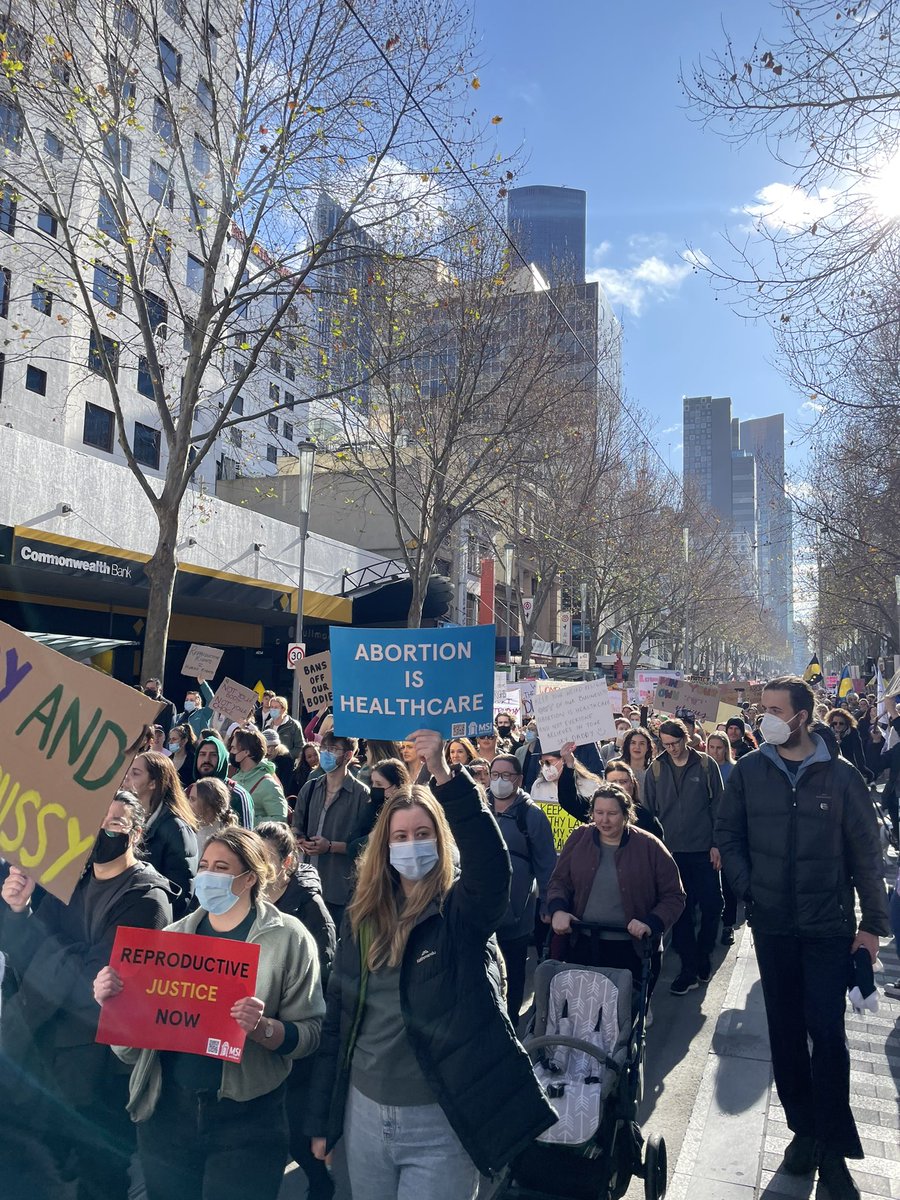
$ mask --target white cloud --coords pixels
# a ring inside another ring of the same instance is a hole
[[[622,268],[598,267],[587,275],[588,281],[599,281],[613,306],[621,306],[635,316],[640,316],[649,302],[672,298],[682,284],[693,273],[695,258],[689,261],[686,254],[668,261],[658,255],[651,255],[630,266]]]
[[[812,412],[817,414],[825,411],[826,405],[813,400],[814,399],[809,399],[800,406],[800,410],[803,411]]]
[[[755,203],[747,204],[737,211],[751,218],[753,227],[765,226],[770,229],[796,232],[810,228],[816,223],[824,220],[834,212],[840,192],[835,189],[824,187],[813,193],[808,193],[797,185],[781,183],[770,183],[756,192]]]
[[[662,434],[667,434],[671,433],[676,432],[681,429],[681,424],[679,423],[661,430]]]

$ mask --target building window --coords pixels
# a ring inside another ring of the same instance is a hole
[[[64,144],[60,138],[50,130],[46,130],[44,137],[44,148],[46,154],[60,162],[63,160],[64,152]]]
[[[131,169],[131,140],[124,135],[111,132],[104,135],[103,140],[103,156],[111,164],[126,178],[130,177]]]
[[[276,373],[280,373],[281,363],[280,355],[275,351],[270,351],[269,358],[269,365],[271,370]]]
[[[115,420],[113,412],[91,403],[86,403],[85,410],[83,432],[83,443],[108,452],[112,452]]]
[[[107,307],[117,311],[121,309],[123,294],[123,282],[122,275],[111,268],[101,265],[96,265],[94,269],[93,290],[93,295],[96,300]]]
[[[145,356],[140,356],[138,361],[137,384],[137,391],[143,396],[150,399],[154,399],[155,397],[153,377],[151,373],[148,361]]]
[[[188,253],[187,259],[186,282],[188,287],[198,292],[202,290],[204,278],[204,263],[199,259]]]
[[[234,446],[239,447],[242,445],[242,431],[233,427],[230,431],[231,440]]]
[[[277,464],[279,455],[277,446],[269,444],[267,447],[267,459],[269,463]]]
[[[58,55],[53,55],[50,60],[50,76],[57,82],[65,86],[69,84],[70,78],[70,71],[66,59]]]
[[[166,38],[159,36],[158,43],[160,70],[164,78],[177,86],[180,81],[180,64],[181,56],[173,45]]]
[[[0,269],[0,317],[4,318],[8,317],[9,302],[11,289],[11,270],[7,267]]]
[[[95,334],[92,330],[90,337],[88,359],[88,366],[91,371],[100,375],[104,374],[103,356],[101,352],[101,347],[97,340]],[[119,343],[113,339],[102,335],[102,351],[105,355],[112,374],[114,378],[118,378],[118,371]]]
[[[108,74],[112,90],[120,92],[122,104],[128,107],[133,107],[136,99],[136,86],[133,76],[126,67],[122,65],[114,55],[110,54],[107,58],[107,64]]]
[[[158,469],[160,464],[160,431],[136,421],[134,429],[133,452],[136,462],[154,469]]]
[[[209,173],[210,167],[210,153],[208,148],[199,136],[195,134],[193,144],[193,166],[198,173],[205,175]]]
[[[5,353],[0,353],[0,396],[2,396],[4,375],[5,371]]]
[[[269,383],[269,402],[276,405],[280,403],[280,391],[278,386],[273,383]]]
[[[293,363],[287,360],[284,365],[284,374],[286,379],[291,382],[295,381],[295,368]]]
[[[27,390],[42,395],[46,395],[47,385],[47,371],[29,364],[26,369],[26,378],[25,385]]]
[[[21,139],[23,119],[21,111],[17,105],[10,99],[3,97],[0,101],[0,146],[12,151],[19,152],[21,148]]]
[[[112,198],[106,193],[101,191],[99,201],[97,228],[102,233],[121,243],[123,239],[122,233],[119,227]]]
[[[279,424],[278,417],[274,414],[269,414],[267,417],[267,425],[268,429],[276,434],[278,433]]]
[[[174,139],[173,124],[172,117],[166,104],[157,97],[154,101],[153,130],[166,144],[171,145]]]
[[[139,25],[139,17],[137,9],[127,0],[119,0],[116,12],[116,21],[118,29],[128,40],[134,42],[138,39]]]
[[[184,6],[181,0],[163,0],[163,8],[167,15],[180,25],[184,23]]]
[[[217,61],[218,45],[220,34],[211,24],[207,23],[206,28],[206,46],[209,57],[212,62]]]
[[[287,422],[284,422],[283,427],[283,436],[286,441],[293,442],[294,438],[294,429],[293,425]]]
[[[284,398],[284,406],[289,409],[293,409],[295,402],[295,398],[294,394],[286,391]]]
[[[37,223],[37,227],[41,232],[45,233],[56,239],[57,234],[58,224],[56,216],[46,207],[40,206],[38,210]]]
[[[170,172],[161,164],[155,161],[151,160],[150,166],[148,191],[151,198],[171,210],[174,206],[174,189],[172,185]]]
[[[15,233],[16,215],[16,203],[9,184],[3,184],[0,193],[0,231],[11,235]]]
[[[245,369],[246,364],[239,359],[235,358],[233,362],[232,371],[232,379],[236,380],[240,379]]]
[[[213,109],[213,93],[210,83],[201,77],[198,80],[197,90],[196,93],[198,102],[201,108],[208,113],[212,115]]]
[[[231,415],[244,415],[244,399],[240,394],[234,397],[232,404]]]
[[[144,295],[149,324],[154,334],[158,334],[162,328],[162,336],[165,336],[168,317],[168,310],[166,300],[148,291]]]
[[[165,270],[167,266],[172,244],[168,236],[162,233],[153,235],[149,255],[149,262],[153,265]]]
[[[32,307],[37,311],[45,315],[51,315],[52,309],[53,296],[50,290],[42,286],[35,284],[32,291]]]

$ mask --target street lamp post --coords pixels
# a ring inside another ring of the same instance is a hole
[[[504,548],[504,562],[506,581],[507,632],[506,643],[506,651],[505,660],[508,668],[511,662],[512,601],[511,597],[512,589],[512,577],[514,566],[515,545],[508,541]]]
[[[303,642],[304,583],[306,544],[308,533],[311,496],[316,453],[316,444],[308,439],[300,443],[297,449],[298,469],[298,521],[300,542],[299,557],[297,610],[294,641]],[[296,719],[302,723],[300,681],[300,665],[294,671],[292,694],[292,709]]]
[[[580,589],[580,606],[581,610],[580,633],[580,647],[582,654],[585,650],[586,634],[585,624],[586,620],[587,594],[587,582],[583,580]]]

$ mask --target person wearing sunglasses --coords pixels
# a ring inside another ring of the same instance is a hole
[[[837,743],[839,755],[858,769],[868,783],[873,775],[866,765],[865,752],[857,726],[857,720],[850,712],[842,708],[833,708],[827,715],[826,722]]]

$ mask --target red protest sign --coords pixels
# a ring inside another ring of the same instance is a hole
[[[192,934],[121,927],[117,931],[110,964],[123,979],[123,991],[102,1005],[96,1041],[105,1044],[192,1053],[240,1063],[246,1034],[229,1013],[235,1001],[255,994],[260,948],[258,944]]]

